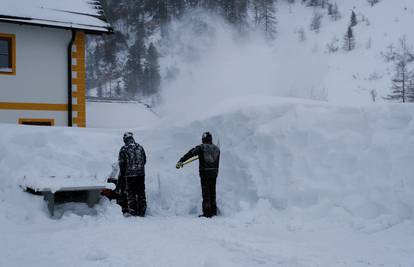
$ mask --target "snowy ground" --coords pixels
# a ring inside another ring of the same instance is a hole
[[[2,233],[2,256],[0,260],[0,266],[201,266],[205,267],[258,266],[413,266],[413,245],[414,224],[408,221],[386,231],[372,234],[361,233],[351,228],[328,225],[310,225],[293,227],[285,224],[278,216],[265,213],[255,219],[248,220],[243,216],[218,218],[211,220],[184,216],[176,217],[150,216],[143,219],[123,218],[118,213],[106,211],[95,217],[69,215],[58,221],[48,221],[28,227],[24,224],[13,226],[14,231]]]
[[[154,128],[132,129],[148,155],[147,176],[148,218],[122,218],[118,205],[104,200],[93,210],[81,205],[68,205],[60,207],[57,213],[62,219],[53,219],[48,216],[45,204],[41,198],[22,192],[18,185],[23,176],[69,175],[107,177],[122,142],[122,129],[79,129],[30,127],[1,124],[0,155],[0,266],[202,266],[414,266],[414,181],[411,176],[414,171],[414,107],[410,105],[335,106],[313,101],[301,101],[289,99],[249,97],[225,102],[216,111],[193,120],[173,121],[167,119]],[[200,134],[209,129],[220,142],[222,158],[218,187],[218,202],[222,215],[213,219],[199,219],[201,199],[196,163],[178,171],[174,167],[179,157],[199,141]]]

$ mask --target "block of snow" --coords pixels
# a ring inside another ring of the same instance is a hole
[[[99,179],[95,176],[67,176],[61,175],[59,176],[24,176],[20,184],[24,189],[29,188],[37,192],[42,192],[49,191],[53,193],[59,191],[78,191],[82,190],[103,189],[107,188],[108,184],[104,181]]]

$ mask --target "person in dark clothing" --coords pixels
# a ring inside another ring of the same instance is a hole
[[[145,173],[146,155],[142,146],[136,143],[131,132],[124,133],[123,139],[125,144],[120,150],[119,155],[119,177],[118,179],[121,193],[126,192],[126,205],[124,205],[123,212],[125,216],[145,216],[147,204],[146,205],[145,184]]]
[[[192,158],[197,156],[199,160],[199,172],[201,181],[202,195],[203,200],[202,203],[203,214],[199,216],[208,217],[217,216],[216,193],[216,183],[219,170],[220,152],[220,148],[212,143],[212,136],[209,132],[205,132],[202,137],[202,144],[198,145],[193,148],[180,159],[175,167],[178,169],[183,167],[183,163]]]

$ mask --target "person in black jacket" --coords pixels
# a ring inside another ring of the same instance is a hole
[[[203,199],[202,204],[203,214],[199,216],[208,217],[217,216],[216,193],[216,183],[219,170],[220,152],[220,148],[212,143],[212,136],[209,132],[205,132],[202,136],[202,144],[199,145],[193,148],[180,159],[175,167],[178,169],[182,167],[184,162],[193,157],[198,156],[199,162],[199,172],[201,180],[202,194]]]
[[[119,155],[119,176],[118,180],[123,187],[126,193],[126,206],[123,210],[124,216],[145,216],[147,204],[146,205],[145,184],[145,173],[146,155],[142,146],[136,143],[131,132],[124,133],[123,139],[125,144],[120,150]]]

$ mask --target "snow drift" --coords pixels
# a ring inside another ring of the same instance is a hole
[[[201,204],[197,163],[178,171],[173,167],[182,154],[198,143],[202,132],[209,129],[222,149],[220,172],[218,182],[218,204],[224,216],[234,216],[239,213],[258,208],[281,219],[299,216],[300,222],[322,220],[348,224],[360,230],[369,232],[378,231],[413,218],[414,204],[414,182],[412,178],[414,154],[414,108],[410,105],[376,105],[365,107],[337,107],[310,101],[301,102],[285,99],[241,99],[227,104],[215,115],[180,126],[165,125],[154,129],[134,130],[137,140],[143,145],[148,155],[147,174],[147,188],[149,212],[154,215],[174,215],[197,214]],[[5,125],[0,125],[2,135],[0,146],[0,211],[4,215],[2,219],[19,220],[45,209],[43,201],[31,202],[31,197],[22,192],[17,185],[23,176],[72,175],[86,176],[93,175],[105,179],[111,170],[111,164],[117,160],[117,154],[122,143],[122,130],[46,128]]]
[[[59,206],[55,213],[63,216],[58,220],[50,219],[43,198],[22,192],[18,185],[23,176],[48,176],[53,175],[79,177],[95,176],[104,180],[111,170],[111,164],[116,161],[124,130],[99,129],[49,128],[0,124],[0,227],[0,266],[43,266],[47,265],[74,266],[223,266],[227,267],[278,266],[412,266],[413,244],[412,240],[414,201],[413,159],[414,151],[414,107],[410,105],[375,105],[363,107],[337,107],[317,102],[275,98],[261,98],[257,96],[232,100],[215,109],[217,113],[187,123],[162,120],[157,127],[132,129],[137,139],[145,148],[148,156],[147,177],[148,216],[144,218],[123,218],[120,209],[115,203],[104,199],[92,211],[84,204],[67,204]],[[195,217],[201,209],[200,191],[197,164],[190,165],[181,170],[175,170],[175,163],[187,150],[200,142],[201,132],[211,130],[222,151],[220,172],[218,180],[218,203],[222,216],[209,220]]]

